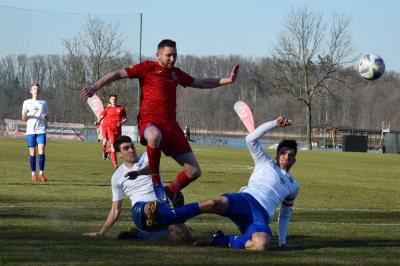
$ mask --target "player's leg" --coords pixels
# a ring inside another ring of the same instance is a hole
[[[174,180],[167,188],[167,192],[170,197],[174,195],[174,193],[181,190],[197,179],[201,175],[201,171],[200,166],[193,152],[190,149],[190,152],[180,155],[176,157],[172,156],[177,163],[182,167],[183,171],[180,172]]]
[[[241,193],[224,194],[229,204],[226,210],[220,215],[230,218],[230,220],[236,224],[242,235],[234,236],[225,235],[219,230],[208,237],[201,239],[193,244],[199,246],[212,245],[216,246],[221,245],[236,249],[266,250],[270,245],[272,234],[270,229],[268,226],[268,216],[262,206],[257,203],[253,205],[253,202],[244,197]]]
[[[29,157],[29,162],[32,174],[32,181],[37,181],[36,170],[36,146],[37,144],[36,139],[36,135],[34,134],[30,135],[28,135],[26,136],[27,140],[27,144],[29,151],[30,156]]]
[[[101,135],[102,133],[102,157],[103,155],[102,159],[105,160],[108,158],[107,147],[107,128],[102,126]]]
[[[201,175],[201,172],[199,164],[183,132],[178,123],[170,124],[170,130],[163,132],[163,140],[160,146],[165,155],[170,156],[181,166],[183,171],[180,172],[175,179],[167,188],[167,193],[170,198],[174,197],[175,192],[179,191],[187,186]]]
[[[117,159],[115,150],[114,149],[113,144],[117,137],[118,137],[117,133],[113,132],[108,132],[108,135],[109,139],[108,139],[110,147],[111,147],[111,159],[115,170],[116,168],[117,170],[118,166]]]
[[[102,140],[102,159],[105,160],[107,159],[107,154],[106,150],[107,140],[108,139],[104,138]]]
[[[132,208],[132,218],[136,226],[139,230],[132,229],[128,231],[121,232],[118,238],[121,239],[133,238],[146,239],[167,238],[175,241],[186,240],[190,237],[190,231],[185,225],[181,224],[174,224],[157,231],[151,231],[152,229],[147,226],[147,221],[151,214],[149,210],[150,208],[150,202],[137,202]],[[160,212],[166,212],[170,210],[168,208],[161,204],[160,208]]]
[[[149,166],[152,177],[153,185],[157,185],[161,183],[160,174],[159,167],[160,169],[161,149],[160,145],[162,137],[161,132],[155,124],[149,124],[145,126],[142,134],[144,139],[146,143],[146,148],[148,156]]]
[[[45,154],[46,138],[46,134],[39,134],[37,137],[38,148],[39,160],[39,166],[40,174],[39,176],[42,182],[48,181],[47,180],[44,175],[45,159]]]
[[[150,203],[150,211],[152,215],[150,216],[151,226],[157,227],[161,227],[166,226],[172,224],[180,223],[180,221],[186,220],[194,217],[204,213],[216,214],[220,215],[224,213],[228,209],[229,205],[229,201],[225,196],[221,196],[221,197],[204,201],[198,202],[194,202],[172,210],[166,211],[168,212],[163,211],[164,205],[160,204],[156,201]]]

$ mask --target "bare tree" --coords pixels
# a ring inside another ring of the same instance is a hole
[[[71,40],[62,39],[62,42],[68,51],[68,57],[65,62],[71,71],[71,76],[74,80],[72,83],[71,89],[79,90],[85,86],[93,83],[109,72],[126,66],[121,64],[121,59],[129,52],[123,48],[123,43],[126,38],[119,30],[120,24],[116,23],[106,23],[99,18],[91,18],[90,15],[86,23],[82,28],[84,33],[80,33]],[[104,90],[100,90],[103,94],[101,98],[104,98],[108,88]]]
[[[311,142],[312,100],[315,95],[327,96],[335,94],[327,82],[329,80],[334,80],[348,85],[348,78],[355,74],[354,67],[350,67],[355,61],[358,56],[353,57],[356,47],[352,45],[352,37],[350,26],[352,19],[352,15],[339,14],[333,11],[330,23],[325,22],[323,12],[308,11],[307,6],[301,6],[296,10],[292,9],[285,17],[284,29],[279,32],[277,36],[277,42],[272,47],[273,67],[267,69],[267,74],[271,81],[274,89],[288,93],[303,105],[306,109],[306,126],[307,132],[306,141],[307,149],[312,150]]]

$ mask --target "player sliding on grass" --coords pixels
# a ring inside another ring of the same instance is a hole
[[[112,93],[109,97],[109,101],[110,105],[101,113],[98,119],[95,123],[95,125],[99,125],[104,118],[106,118],[106,121],[103,121],[104,125],[101,129],[106,129],[106,135],[108,143],[111,147],[111,159],[114,166],[114,170],[118,168],[117,159],[113,145],[115,139],[122,135],[122,126],[127,120],[127,115],[124,107],[120,105],[117,105],[117,95]]]
[[[150,215],[150,202],[157,200],[153,189],[151,176],[148,165],[148,158],[146,153],[137,156],[135,147],[130,137],[126,136],[121,136],[114,141],[114,148],[118,156],[123,159],[123,164],[116,170],[111,179],[112,199],[112,207],[108,217],[102,229],[98,232],[85,233],[86,236],[102,236],[110,228],[114,225],[121,213],[124,193],[130,198],[132,205],[131,213],[133,221],[140,230],[133,228],[129,231],[124,231],[119,234],[118,239],[137,238],[144,239],[164,237],[173,240],[185,240],[190,237],[190,230],[184,224],[179,223],[168,225],[154,232],[147,232],[151,230],[146,223]],[[183,197],[179,197],[178,192],[174,203],[175,206],[183,206]],[[159,207],[161,211],[168,212],[169,208],[161,204]],[[125,177],[129,171],[131,179]]]
[[[22,120],[27,121],[26,130],[26,136],[30,155],[29,160],[32,173],[32,181],[37,181],[36,170],[36,146],[38,146],[39,162],[39,171],[40,169],[39,177],[42,182],[48,181],[43,174],[45,163],[45,157],[46,135],[46,121],[49,117],[49,114],[47,102],[44,100],[39,99],[40,88],[39,84],[33,84],[31,87],[30,92],[32,95],[32,99],[25,100],[23,104],[22,111]]]
[[[275,127],[285,127],[291,125],[292,121],[280,116],[275,120],[262,124],[246,137],[246,142],[251,155],[255,163],[255,167],[247,186],[241,188],[238,193],[225,194],[218,198],[189,204],[165,213],[158,211],[160,206],[155,200],[151,205],[151,224],[155,228],[191,218],[204,213],[216,214],[230,218],[235,223],[242,234],[241,236],[228,236],[223,234],[221,230],[215,231],[211,237],[199,240],[193,245],[221,245],[237,249],[264,250],[270,248],[272,233],[268,225],[272,222],[273,216],[279,204],[281,205],[278,222],[279,245],[286,246],[286,238],[293,202],[299,191],[299,185],[289,171],[296,161],[297,143],[293,140],[282,140],[277,147],[276,161],[264,151],[258,141],[262,136]]]
[[[176,43],[171,40],[163,40],[158,44],[157,61],[145,61],[139,64],[120,70],[115,71],[107,74],[91,86],[83,89],[81,95],[83,99],[93,96],[95,92],[104,86],[114,81],[127,78],[135,78],[139,79],[141,90],[141,96],[140,111],[137,118],[141,144],[147,146],[147,152],[149,159],[150,171],[152,175],[154,188],[157,198],[166,203],[173,198],[175,192],[179,191],[188,185],[201,175],[200,167],[182,130],[176,120],[176,92],[178,84],[184,87],[192,87],[202,89],[214,88],[234,82],[238,76],[239,64],[235,65],[228,78],[214,78],[196,79],[179,69],[174,67],[177,57],[177,52]],[[179,173],[174,181],[167,187],[162,187],[159,174],[161,151],[167,156],[170,156],[182,167],[183,171]]]

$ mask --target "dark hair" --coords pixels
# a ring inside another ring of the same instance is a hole
[[[116,94],[114,93],[109,95],[109,99],[112,97],[118,98]]]
[[[30,88],[31,90],[33,86],[38,86],[36,87],[40,88],[40,85],[37,83],[35,83],[31,85]]]
[[[176,48],[176,42],[169,39],[164,39],[166,40],[162,40],[158,45],[158,52],[161,48],[162,49],[165,47],[169,47],[177,49]]]
[[[297,154],[298,146],[296,141],[294,140],[288,140],[286,139],[282,141],[278,144],[277,150],[277,154],[279,154],[280,149],[283,147],[285,147],[293,149],[295,153],[295,155]]]
[[[115,151],[117,152],[121,152],[120,146],[122,143],[126,143],[127,142],[132,143],[132,139],[129,136],[123,135],[119,137],[114,141],[113,146]]]

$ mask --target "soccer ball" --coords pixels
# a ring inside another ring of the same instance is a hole
[[[359,72],[361,76],[365,79],[370,81],[379,79],[383,74],[385,70],[385,64],[382,58],[379,56],[375,54],[367,54],[360,60],[359,67]]]

